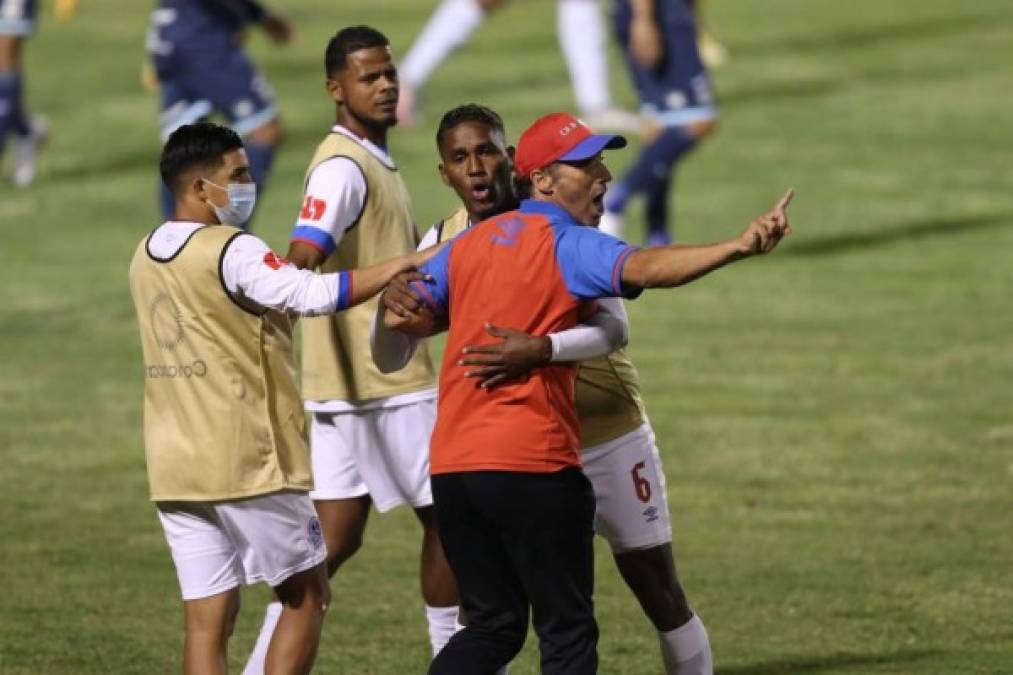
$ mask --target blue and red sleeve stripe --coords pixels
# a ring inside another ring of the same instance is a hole
[[[304,225],[297,225],[293,230],[290,241],[307,244],[319,250],[325,255],[330,255],[336,248],[336,244],[333,238],[328,232],[316,227]]]
[[[337,282],[338,286],[337,293],[337,302],[336,309],[340,311],[348,308],[352,298],[353,276],[351,271],[343,271],[338,274]]]
[[[639,249],[635,246],[629,246],[620,253],[614,264],[611,283],[614,291],[617,297],[622,297],[628,294],[624,290],[622,282],[622,271],[630,255]],[[637,289],[637,295],[640,289]]]

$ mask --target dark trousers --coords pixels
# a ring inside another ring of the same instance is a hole
[[[468,627],[454,635],[432,663],[429,675],[490,675],[513,659],[525,642],[530,608],[540,645],[542,674],[586,675],[596,673],[598,628],[593,615],[593,525],[595,502],[590,482],[578,468],[569,468],[553,473],[482,471],[433,475],[432,488],[443,546],[458,583]]]

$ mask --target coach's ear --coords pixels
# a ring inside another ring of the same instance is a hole
[[[343,90],[340,83],[337,79],[328,77],[325,83],[325,87],[332,100],[337,104],[343,104],[344,95],[343,94]]]
[[[545,195],[551,195],[554,191],[554,179],[549,169],[551,166],[540,169],[536,169],[531,172],[530,178],[533,190]]]
[[[443,184],[449,187],[452,187],[449,177],[447,176],[444,164],[441,162],[438,166],[438,170]]]

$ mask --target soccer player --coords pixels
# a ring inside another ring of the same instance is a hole
[[[673,240],[669,231],[669,199],[673,173],[678,163],[697,143],[715,130],[717,114],[710,79],[700,59],[696,44],[696,29],[692,11],[683,0],[614,0],[615,29],[627,59],[628,66],[642,105],[642,112],[654,125],[653,137],[621,180],[610,189],[605,201],[606,213],[601,225],[602,230],[619,237],[623,235],[622,215],[631,197],[641,193],[646,201],[647,241],[649,245],[664,245]]]
[[[421,583],[433,652],[437,652],[454,631],[458,601],[456,585],[443,553],[436,527],[429,478],[429,438],[435,419],[435,376],[427,350],[421,348],[402,371],[389,375],[379,372],[368,357],[370,332],[376,308],[375,301],[336,316],[307,320],[303,325],[302,392],[306,410],[311,413],[311,453],[316,487],[312,493],[327,544],[329,574],[333,573],[360,548],[371,505],[382,513],[405,503],[413,508],[422,526]],[[396,122],[398,80],[387,37],[370,27],[353,25],[338,32],[328,43],[325,55],[326,86],[336,107],[337,122],[319,146],[308,168],[304,200],[292,236],[287,258],[300,268],[331,272],[413,252],[418,242],[408,190],[386,148],[388,131]],[[268,607],[260,641],[269,637],[277,604]]]
[[[569,71],[577,108],[588,122],[597,126],[633,131],[639,129],[640,121],[637,116],[614,107],[609,90],[606,37],[597,0],[557,0],[557,34]],[[450,54],[466,42],[489,14],[501,6],[505,0],[443,0],[408,51],[400,67],[401,91],[398,109],[399,122],[406,125],[413,125],[422,90],[433,72]]]
[[[539,119],[522,135],[515,158],[519,186],[530,195],[517,209],[484,221],[452,240],[424,268],[429,280],[411,283],[429,311],[401,316],[392,307],[385,313],[386,326],[420,338],[450,326],[440,380],[439,412],[431,443],[432,483],[443,545],[458,582],[468,626],[454,635],[433,662],[429,673],[492,673],[510,661],[523,645],[530,607],[540,642],[543,673],[594,673],[597,667],[597,631],[592,602],[593,571],[592,530],[595,506],[591,486],[580,470],[578,424],[572,396],[576,366],[555,363],[532,371],[528,377],[494,388],[475,386],[459,356],[464,347],[487,342],[487,324],[511,325],[538,336],[574,327],[590,301],[603,297],[635,297],[643,288],[680,286],[734,261],[772,250],[790,229],[785,211],[790,193],[772,210],[752,222],[740,236],[712,245],[637,249],[593,229],[603,214],[603,199],[610,175],[601,157],[602,150],[626,145],[620,136],[597,136],[572,116],[557,112]]]
[[[8,136],[16,139],[11,178],[16,187],[27,187],[33,180],[36,173],[36,160],[38,149],[46,139],[48,132],[45,122],[39,117],[32,118],[27,114],[24,103],[24,79],[21,56],[24,40],[34,32],[37,8],[36,0],[0,0],[0,158],[2,158],[4,146]]]
[[[253,176],[261,192],[266,185],[276,149],[283,140],[283,130],[271,87],[245,54],[241,44],[241,31],[252,25],[259,25],[273,42],[285,45],[294,39],[294,28],[283,17],[266,9],[256,0],[160,0],[152,14],[146,44],[161,90],[160,126],[163,140],[177,127],[208,117],[214,112],[224,115],[233,129],[244,138]],[[173,206],[172,194],[162,188],[161,194],[163,211],[167,218]]]
[[[227,642],[239,608],[239,586],[263,581],[273,587],[283,607],[266,656],[267,672],[308,673],[315,655],[329,594],[325,568],[324,540],[308,492],[312,485],[304,422],[294,375],[291,316],[333,313],[354,306],[380,290],[393,275],[422,263],[428,254],[411,254],[364,269],[320,275],[298,269],[272,252],[263,241],[238,229],[254,206],[256,189],[242,142],[232,130],[207,122],[177,128],[166,142],[160,161],[161,176],[175,197],[174,215],[139,243],[130,266],[130,285],[139,324],[146,372],[144,434],[150,490],[174,560],[184,603],[185,633],[183,664],[185,674],[225,674]]]

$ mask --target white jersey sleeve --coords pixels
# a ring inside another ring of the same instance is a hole
[[[335,250],[345,233],[357,224],[367,201],[367,184],[362,170],[352,159],[345,157],[334,157],[319,164],[310,174],[303,200],[291,238],[292,242],[306,243],[320,250],[327,256]]]
[[[348,307],[352,282],[351,273],[346,271],[332,274],[317,274],[310,270],[301,270],[273,252],[262,240],[251,234],[243,234],[233,239],[224,253],[222,261],[222,280],[227,290],[243,305],[252,304],[254,308],[268,308],[305,316],[312,316],[339,311]]]
[[[561,362],[581,361],[605,356],[626,345],[629,337],[629,327],[627,314],[620,298],[602,298],[596,301],[596,312],[575,327],[549,335],[552,346],[552,362]]]

